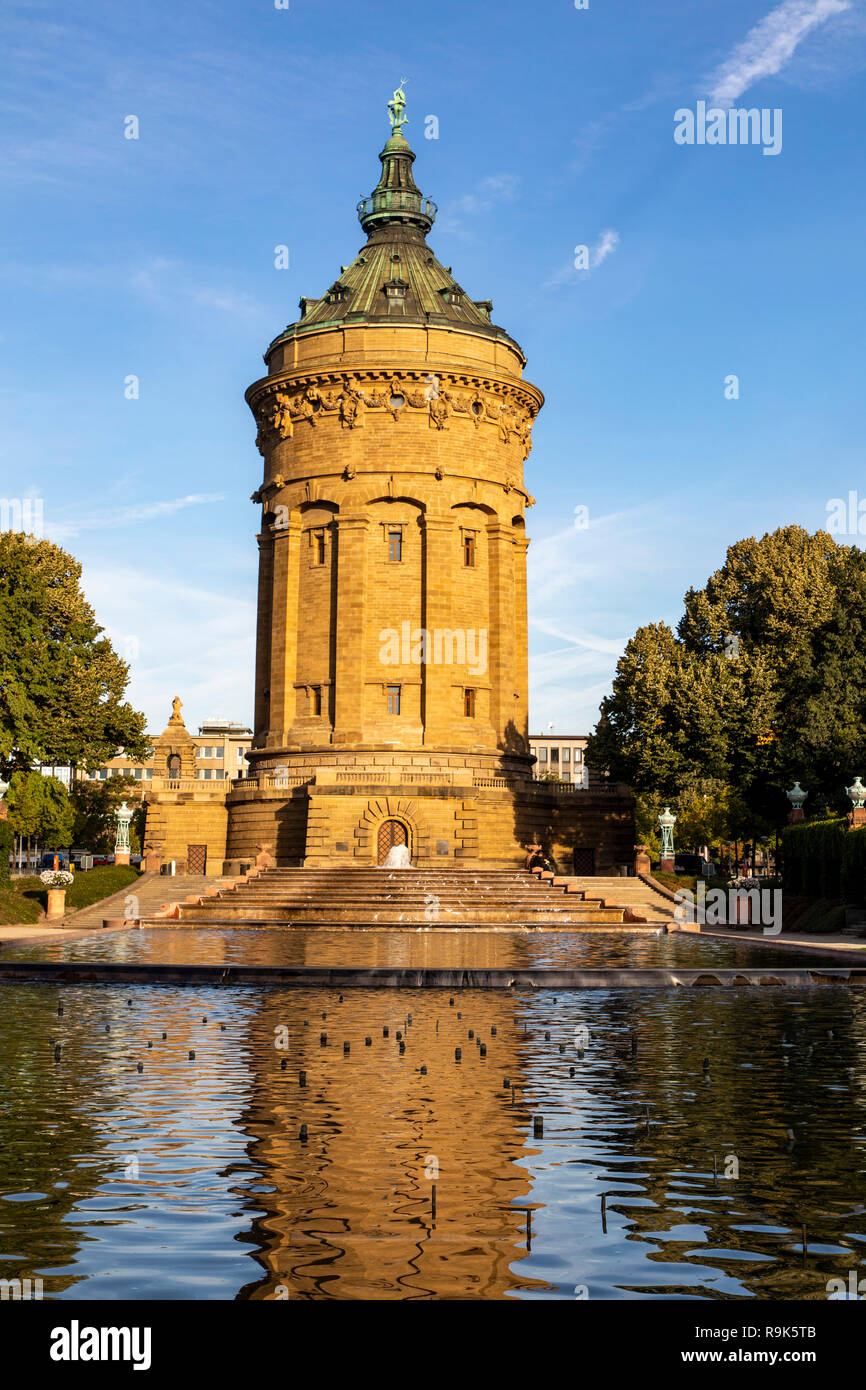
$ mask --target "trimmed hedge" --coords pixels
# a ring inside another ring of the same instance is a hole
[[[10,858],[13,850],[14,838],[12,829],[7,819],[1,819],[0,824],[0,884],[8,886],[11,882],[11,871]]]
[[[782,837],[784,890],[788,893],[810,897],[836,899],[852,905],[866,905],[866,827],[850,832],[845,818],[804,822],[785,828]]]
[[[858,906],[866,906],[866,827],[862,827],[847,834],[843,856],[841,879],[841,896],[846,903]]]

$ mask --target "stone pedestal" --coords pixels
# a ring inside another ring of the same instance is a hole
[[[60,918],[65,915],[65,902],[66,890],[63,888],[49,888],[47,891],[47,917],[53,919]]]
[[[114,852],[114,862],[116,866],[118,865],[129,866],[130,862],[130,851],[128,847],[123,849],[116,849]]]
[[[636,875],[645,874],[649,874],[651,870],[651,858],[647,846],[641,845],[635,847],[635,855],[634,866]]]
[[[666,855],[661,857],[659,867],[662,872],[675,873],[675,857]]]
[[[161,842],[150,842],[145,845],[144,864],[144,868],[146,872],[159,872],[162,864],[162,854],[163,846]]]
[[[798,808],[792,810],[788,815],[787,820],[788,824],[792,825],[802,821],[805,819],[803,808]]]
[[[853,808],[849,813],[847,817],[849,829],[853,830],[862,826],[866,825],[866,807]]]

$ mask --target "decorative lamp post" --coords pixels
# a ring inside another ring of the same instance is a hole
[[[130,865],[130,852],[129,829],[133,813],[124,800],[114,813],[117,823],[117,835],[114,853],[114,859],[115,865]]]
[[[866,824],[866,788],[862,785],[860,776],[856,775],[853,785],[845,789],[854,809],[848,815],[849,828],[854,828]]]
[[[675,860],[674,853],[673,830],[677,817],[671,814],[669,806],[666,806],[663,813],[658,816],[658,820],[661,830],[661,842],[660,865],[661,871],[674,872]]]
[[[804,819],[803,804],[809,792],[803,790],[800,786],[799,781],[795,781],[793,788],[785,793],[791,805],[792,809],[788,817],[788,823],[792,824]]]

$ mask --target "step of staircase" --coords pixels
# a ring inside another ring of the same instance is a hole
[[[142,917],[142,923],[224,927],[355,926],[434,927],[491,926],[582,930],[625,929],[659,930],[669,914],[652,910],[652,890],[643,884],[635,891],[635,880],[554,878],[517,870],[394,870],[342,868],[263,870],[231,886],[223,886],[173,905],[170,918]]]

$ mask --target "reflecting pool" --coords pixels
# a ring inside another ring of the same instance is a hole
[[[186,928],[136,929],[6,951],[7,958],[34,960],[79,960],[131,963],[321,966],[466,968],[593,967],[760,966],[803,966],[816,957],[780,944],[759,945],[694,934],[655,934],[624,932],[568,932],[423,929],[354,930],[317,928],[266,929]],[[823,964],[845,964],[823,953]]]
[[[332,1299],[825,1298],[827,1281],[859,1266],[866,1243],[866,1000],[847,990],[573,991],[556,995],[485,991],[308,990],[5,984],[0,999],[0,1277],[43,1277],[46,1298]],[[99,942],[116,950],[126,937]]]

